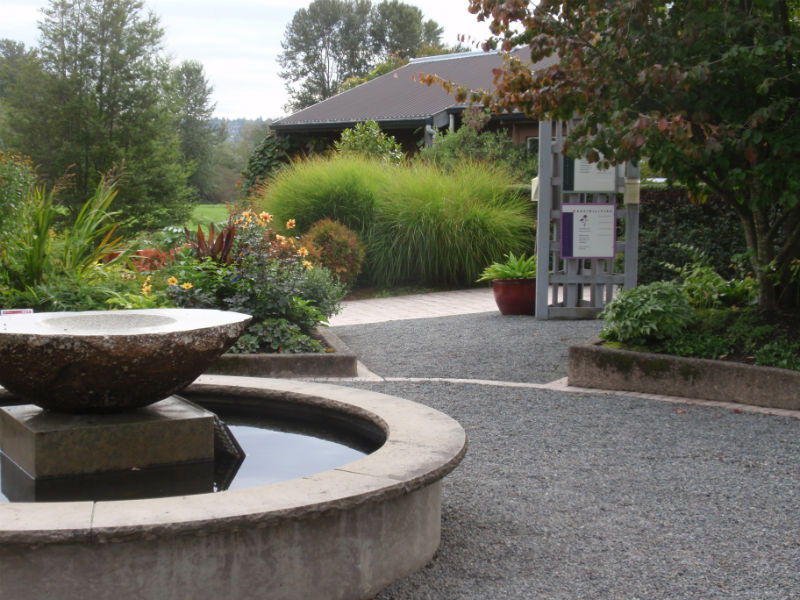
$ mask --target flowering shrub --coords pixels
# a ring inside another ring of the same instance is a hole
[[[365,251],[356,234],[346,226],[336,221],[329,219],[324,219],[314,224],[301,239],[303,246],[307,248],[314,262],[325,267],[333,273],[344,283],[349,286],[353,286],[362,269],[365,258]]]
[[[270,225],[273,216],[265,212],[258,214],[248,209],[232,222],[236,230],[231,253],[232,263],[216,262],[209,255],[199,259],[189,251],[179,257],[176,263],[167,269],[166,294],[177,306],[232,310],[253,315],[253,320],[246,333],[233,348],[232,352],[274,351],[281,352],[322,351],[321,345],[309,335],[312,329],[335,313],[345,289],[326,269],[314,266],[308,259],[308,250],[299,244],[297,238],[278,234]],[[287,230],[293,229],[294,223],[290,219],[285,226]]]

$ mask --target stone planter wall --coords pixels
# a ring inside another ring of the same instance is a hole
[[[224,354],[204,372],[210,374],[252,376],[276,378],[317,377],[357,377],[357,356],[334,334],[326,328],[315,329],[315,335],[326,348],[330,348],[334,352],[318,353],[275,354]]]
[[[568,357],[568,381],[571,386],[641,392],[749,404],[773,408],[800,410],[800,372],[783,369],[712,360],[687,358],[601,347],[601,340],[597,338],[570,347]]]

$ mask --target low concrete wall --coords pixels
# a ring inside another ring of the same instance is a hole
[[[326,348],[330,348],[333,352],[317,353],[273,354],[224,354],[204,372],[211,374],[281,378],[312,377],[357,377],[357,357],[336,335],[326,328],[315,329],[316,336]]]
[[[741,403],[774,408],[800,410],[800,372],[784,369],[756,366],[724,361],[686,358],[652,353],[639,352],[603,347],[599,338],[569,347],[568,357],[568,381],[570,386],[630,391]]]

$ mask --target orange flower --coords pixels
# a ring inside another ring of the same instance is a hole
[[[271,222],[273,220],[273,216],[269,213],[265,211],[262,211],[259,216],[261,219],[267,223]]]
[[[295,219],[289,219],[286,223],[286,228],[289,229],[293,229],[296,225]]]
[[[169,286],[170,285],[176,285],[178,284],[178,280],[174,277],[170,277],[167,282]]]
[[[312,270],[313,268],[313,267],[312,263],[307,260],[303,260],[302,264],[307,268],[305,269]]]
[[[304,257],[306,257],[309,253],[306,247],[300,247],[297,252],[299,256]]]

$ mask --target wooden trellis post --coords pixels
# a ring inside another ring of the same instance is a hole
[[[636,286],[638,265],[638,236],[639,218],[638,187],[639,177],[638,168],[620,165],[608,171],[598,171],[591,165],[580,163],[578,168],[561,153],[567,123],[546,121],[539,123],[539,172],[537,249],[536,319],[594,319],[620,288],[630,288]],[[601,257],[590,256],[595,245],[607,248]],[[593,176],[606,182],[593,190]],[[597,221],[585,220],[590,226],[584,227],[585,213]],[[596,222],[603,224],[592,229],[590,224]],[[624,205],[619,199],[624,190]]]

